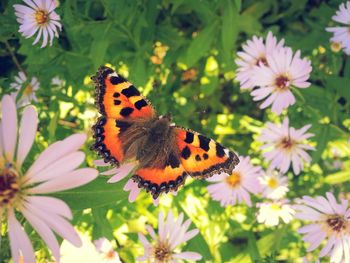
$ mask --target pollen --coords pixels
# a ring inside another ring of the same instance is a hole
[[[284,75],[281,75],[276,78],[275,83],[276,87],[282,90],[288,88],[290,84],[290,78],[289,80],[288,76]]]
[[[171,258],[171,250],[169,244],[161,242],[157,244],[154,249],[154,257],[156,260],[156,262],[168,262]]]
[[[35,13],[35,19],[38,25],[42,25],[47,23],[49,20],[49,15],[46,11],[42,10],[37,10]]]
[[[235,187],[240,184],[241,178],[240,174],[236,172],[233,172],[231,175],[226,178],[226,179],[227,185],[228,183],[231,187]]]
[[[13,169],[9,168],[5,168],[5,169],[0,170],[0,207],[8,205],[13,203],[17,194],[19,190],[18,177],[16,173]]]
[[[270,188],[276,188],[278,185],[278,181],[274,178],[269,178],[267,183]]]
[[[26,86],[23,92],[25,95],[29,95],[33,93],[34,90],[33,89],[32,84],[31,86],[30,84]]]
[[[338,215],[333,215],[335,216],[330,216],[326,221],[327,223],[329,228],[335,232],[340,232],[346,229],[347,227],[347,223],[343,218]]]

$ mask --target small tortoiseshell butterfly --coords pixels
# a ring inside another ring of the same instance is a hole
[[[141,187],[150,192],[155,200],[163,192],[175,191],[184,183],[188,175],[197,178],[207,178],[218,172],[225,172],[230,174],[239,161],[237,155],[216,142],[196,132],[176,126],[171,123],[170,116],[158,116],[151,104],[133,85],[110,68],[101,65],[96,75],[92,77],[96,87],[96,104],[99,111],[102,115],[93,127],[95,142],[92,147],[105,161],[117,166],[121,163],[132,161],[137,161],[138,165],[132,178]]]

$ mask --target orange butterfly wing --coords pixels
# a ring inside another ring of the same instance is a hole
[[[101,66],[96,75],[92,77],[96,87],[96,105],[99,111],[103,115],[93,127],[95,143],[91,148],[95,149],[105,162],[110,162],[116,165],[123,161],[124,154],[123,151],[122,143],[119,138],[120,133],[127,129],[133,119],[140,118],[151,118],[156,114],[154,109],[151,105],[130,82],[120,76],[112,69],[107,67]]]
[[[177,146],[180,152],[180,159],[182,165],[188,174],[193,177],[206,178],[211,176],[216,173],[222,172],[231,173],[232,171],[239,162],[237,155],[222,146],[218,143],[196,132],[178,127],[175,128]]]
[[[157,198],[160,193],[167,192],[171,190],[176,191],[180,185],[183,185],[188,175],[197,178],[206,178],[211,176],[216,173],[224,172],[231,173],[234,168],[239,162],[239,160],[235,153],[232,152],[222,146],[218,143],[198,133],[188,130],[182,128],[176,127],[174,131],[176,135],[175,142],[178,150],[177,153],[171,153],[169,159],[164,168],[144,168],[137,170],[133,176],[134,181],[138,182],[139,187],[145,188],[146,190],[151,192],[153,198]]]

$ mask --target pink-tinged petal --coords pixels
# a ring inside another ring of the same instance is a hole
[[[164,215],[162,211],[160,211],[158,217],[158,234],[160,238],[163,238],[164,236],[165,228],[164,219]]]
[[[148,240],[146,238],[142,233],[138,233],[138,237],[140,241],[143,245],[145,248],[149,246],[150,246],[150,244]]]
[[[29,178],[29,180],[25,183],[27,184],[36,183],[55,179],[56,178],[63,176],[77,168],[84,160],[85,158],[85,153],[77,151],[66,155],[56,161],[53,162],[46,167]]]
[[[65,217],[68,219],[72,219],[73,217],[70,209],[66,203],[59,199],[53,197],[41,196],[27,196],[26,195],[25,200],[34,206],[43,211],[45,211]]]
[[[56,142],[52,144],[41,153],[34,163],[29,169],[26,175],[29,179],[30,178],[40,171],[45,168],[53,162],[63,157],[72,152],[76,151],[83,145],[86,140],[86,134],[74,134],[61,141]]]
[[[23,0],[25,3],[34,9],[37,9],[37,6],[32,2],[34,1],[28,0]]]
[[[49,181],[43,183],[28,190],[30,193],[37,194],[41,194],[57,192],[75,188],[82,185],[86,184],[95,179],[98,175],[98,170],[91,168],[83,168],[76,170],[67,174],[54,178]]]
[[[116,174],[118,172],[118,168],[114,168],[110,169],[100,173],[102,175],[108,176]]]
[[[0,158],[4,155],[3,148],[4,150],[3,146],[4,148],[3,144],[3,140],[2,129],[1,119],[0,122]]]
[[[34,45],[39,41],[43,31],[43,29],[44,28],[40,27],[36,38],[35,39],[32,45]]]
[[[102,159],[98,159],[100,160],[95,160],[93,161],[94,165],[102,167],[110,166],[110,164],[103,161],[105,160]]]
[[[43,222],[40,218],[33,214],[28,210],[24,208],[20,211],[22,212],[24,216],[33,227],[40,236],[45,242],[46,244],[52,252],[52,253],[58,263],[60,260],[60,248],[56,238],[54,234],[44,221]]]
[[[20,168],[32,146],[34,141],[37,129],[38,119],[37,113],[34,107],[33,106],[29,106],[25,108],[22,117],[19,132],[19,137],[17,153],[16,159],[18,168],[19,166]]]
[[[133,163],[128,163],[124,164],[116,170],[116,175],[112,177],[108,180],[108,183],[114,183],[119,181],[123,179],[130,174],[133,169],[135,168],[135,164]]]
[[[183,242],[186,242],[191,239],[199,233],[199,230],[198,229],[194,229],[192,230],[188,231],[190,232],[185,233],[183,240]]]
[[[47,28],[44,28],[43,31],[43,41],[41,47],[42,48],[46,46],[48,41],[48,32]]]
[[[15,262],[19,262],[20,255],[20,251],[23,256],[24,261],[27,263],[34,263],[36,262],[33,248],[27,234],[25,232],[20,224],[17,220],[12,209],[11,208],[8,212],[8,231],[10,239],[11,254]]]
[[[342,239],[337,239],[335,243],[335,245],[331,253],[330,258],[331,262],[334,263],[346,263],[342,261],[343,254]]]
[[[59,235],[70,242],[71,243],[75,246],[79,247],[83,244],[79,236],[71,224],[65,219],[59,215],[51,213],[47,211],[40,210],[39,208],[35,206],[30,203],[26,203],[25,206],[27,210],[31,212],[34,216],[36,216],[45,222],[49,228],[53,230]]]
[[[194,252],[191,252],[187,251],[189,252],[184,252],[178,253],[173,255],[173,257],[180,259],[192,260],[196,261],[197,260],[201,260],[202,258],[202,256],[198,253]]]
[[[150,235],[152,238],[153,239],[155,240],[157,238],[156,235],[155,231],[154,230],[150,225],[146,225],[145,227],[147,231]]]
[[[12,162],[14,158],[15,148],[16,148],[17,136],[17,114],[16,105],[11,96],[7,95],[5,95],[2,100],[1,104],[2,112],[2,136],[3,136],[2,140],[4,147],[4,154],[7,159],[8,162]]]
[[[130,191],[128,199],[129,202],[134,202],[139,194],[141,190],[138,186],[138,184],[131,179],[130,178],[124,187],[123,190],[126,191]]]

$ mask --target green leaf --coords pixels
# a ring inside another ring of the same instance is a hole
[[[328,175],[325,179],[325,182],[331,184],[339,184],[348,181],[350,181],[350,171],[342,171]]]
[[[251,260],[254,262],[261,259],[260,255],[255,236],[253,232],[248,232],[248,249]]]
[[[128,195],[123,189],[126,179],[118,183],[112,183],[114,184],[107,183],[107,179],[102,177],[98,177],[98,178],[86,185],[73,189],[53,194],[54,196],[63,200],[69,205],[72,210],[82,210],[87,208],[91,208],[102,207],[106,205],[113,204],[123,199],[126,199]]]
[[[330,126],[326,124],[327,125],[323,125],[320,127],[320,131],[317,142],[316,151],[313,152],[312,156],[312,160],[315,164],[316,163],[320,160],[321,156],[327,145],[329,140]]]
[[[215,34],[217,31],[218,21],[214,21],[213,23],[201,31],[198,35],[190,44],[187,50],[186,59],[186,64],[188,67],[192,67],[200,58],[206,55],[210,48],[212,43],[215,38]]]
[[[231,60],[232,62],[232,54],[231,52],[234,46],[238,33],[238,21],[239,17],[238,14],[238,10],[235,4],[232,0],[226,0],[225,2],[222,20],[222,23],[221,38],[223,50],[223,56],[228,60],[226,61]]]

